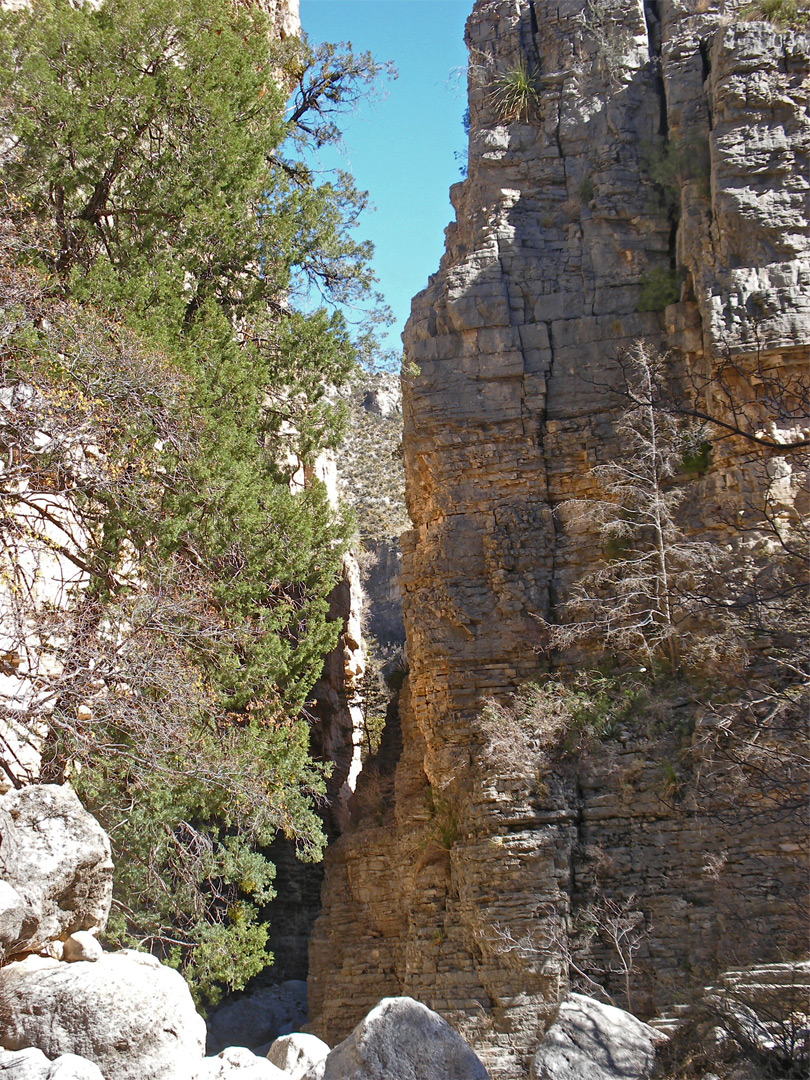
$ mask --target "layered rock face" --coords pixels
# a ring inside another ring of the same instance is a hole
[[[810,336],[808,202],[807,39],[712,12],[699,14],[684,4],[600,6],[492,3],[477,5],[467,27],[472,59],[470,177],[452,191],[458,222],[449,228],[443,267],[416,301],[406,334],[407,358],[420,372],[406,387],[404,440],[413,530],[406,540],[404,576],[412,690],[422,730],[440,724],[442,735],[427,742],[446,758],[453,741],[445,719],[488,694],[507,690],[537,666],[532,647],[541,641],[538,623],[588,558],[550,513],[553,506],[594,491],[587,471],[616,452],[615,407],[605,389],[615,380],[617,351],[639,340],[678,351],[693,366],[760,346],[776,360],[806,360]],[[538,123],[494,123],[488,76],[518,66],[522,59],[543,73]],[[680,228],[663,212],[647,160],[660,135],[683,157]],[[638,312],[644,281],[661,280],[676,264],[686,271],[678,302],[659,312]],[[448,759],[436,764],[445,778],[455,767]]]
[[[502,698],[537,671],[542,624],[597,555],[593,536],[567,528],[559,504],[595,493],[591,469],[619,452],[616,405],[608,391],[618,380],[617,355],[642,339],[650,348],[668,351],[681,378],[700,381],[722,363],[752,363],[799,372],[810,356],[809,38],[740,18],[740,5],[676,0],[653,2],[478,0],[466,27],[470,56],[470,153],[468,178],[450,191],[456,214],[439,271],[415,300],[405,337],[404,443],[411,531],[403,536],[403,585],[410,674],[402,702],[402,754],[395,774],[359,780],[365,815],[328,853],[323,911],[311,947],[310,1000],[314,1031],[336,1038],[383,994],[408,993],[464,1024],[494,1076],[520,1077],[566,982],[565,922],[602,852],[601,894],[634,902],[645,914],[652,982],[635,1006],[649,1015],[680,1000],[725,963],[750,962],[784,937],[801,881],[800,850],[772,821],[754,817],[731,843],[721,821],[679,812],[666,777],[667,760],[678,760],[678,746],[621,732],[613,744],[530,790],[478,755],[477,716],[486,697]],[[733,541],[720,506],[745,503],[745,470],[737,451],[718,445],[690,500],[690,528],[720,544]],[[537,90],[537,101],[496,93],[522,71]],[[676,180],[670,205],[654,158],[665,151]],[[796,498],[797,477],[784,468],[788,496]]]

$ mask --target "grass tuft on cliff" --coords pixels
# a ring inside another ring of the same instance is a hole
[[[767,21],[780,28],[798,31],[807,31],[810,27],[810,3],[806,0],[757,0],[742,12],[748,21]]]

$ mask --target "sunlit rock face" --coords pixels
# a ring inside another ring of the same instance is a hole
[[[271,20],[273,33],[283,40],[288,37],[300,35],[301,28],[299,5],[299,0],[238,0],[246,5],[257,7],[267,13]]]
[[[618,454],[617,406],[608,391],[618,380],[617,355],[639,341],[670,354],[676,379],[698,380],[730,360],[798,370],[810,357],[809,38],[739,17],[740,4],[689,2],[627,3],[478,0],[468,21],[470,126],[469,176],[450,191],[457,218],[448,228],[442,265],[415,300],[405,334],[404,449],[411,530],[403,536],[403,590],[410,673],[401,699],[402,753],[394,773],[384,766],[360,775],[351,826],[327,856],[323,911],[311,945],[310,1004],[314,1030],[334,1042],[384,995],[408,994],[438,1010],[468,1034],[493,1077],[521,1077],[566,984],[565,928],[597,874],[603,896],[635,900],[648,922],[646,975],[636,972],[634,1008],[647,1015],[685,999],[715,971],[753,960],[785,937],[800,872],[774,821],[755,818],[730,841],[721,821],[684,814],[666,781],[666,763],[681,760],[678,739],[619,733],[613,744],[527,787],[495,761],[481,759],[476,721],[485,698],[502,699],[537,671],[543,618],[556,615],[574,583],[600,554],[593,535],[570,528],[555,507],[595,492],[592,468]],[[745,503],[748,475],[737,450],[723,443],[693,485],[684,527],[720,546],[733,541],[728,516]],[[496,93],[521,66],[530,77],[533,98],[526,109]],[[660,182],[660,146],[669,144],[676,182]],[[795,497],[802,479],[785,467],[785,501]]]

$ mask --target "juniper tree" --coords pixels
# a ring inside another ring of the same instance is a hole
[[[366,246],[351,234],[365,199],[348,176],[320,179],[301,160],[302,146],[336,136],[331,113],[366,90],[380,69],[370,58],[330,46],[313,51],[303,39],[274,44],[261,11],[220,0],[110,0],[99,7],[37,0],[26,10],[0,13],[0,122],[7,137],[3,152],[2,350],[3,546],[6,658],[23,689],[17,708],[32,731],[45,731],[45,776],[60,779],[70,769],[82,795],[110,832],[117,857],[116,907],[110,933],[121,943],[139,942],[182,964],[209,996],[223,980],[237,987],[268,960],[254,907],[271,893],[272,868],[258,850],[280,831],[295,839],[303,853],[316,858],[324,841],[312,802],[323,792],[323,767],[309,759],[304,704],[339,628],[328,620],[328,595],[337,578],[348,529],[317,482],[297,491],[291,477],[339,438],[342,419],[327,390],[354,370],[358,348],[340,315],[297,298],[314,288],[327,298],[376,306]],[[24,571],[31,557],[70,566],[77,580],[42,602]],[[287,87],[298,87],[288,110]]]

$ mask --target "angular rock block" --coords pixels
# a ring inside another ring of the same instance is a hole
[[[302,1080],[306,1077],[322,1076],[326,1059],[330,1052],[329,1046],[314,1035],[303,1033],[295,1033],[281,1037],[274,1041],[267,1054],[267,1060],[284,1072],[288,1080]]]
[[[63,945],[61,958],[66,962],[95,962],[101,959],[103,955],[102,947],[94,936],[88,931],[78,931],[67,938]]]
[[[82,806],[74,791],[69,786],[36,785],[9,792],[0,799],[0,959],[43,948],[52,941],[78,931],[104,929],[111,902],[113,869],[109,840],[100,825]]]

